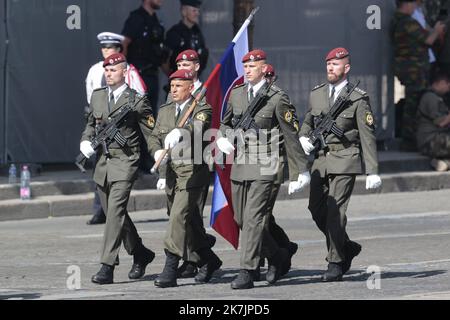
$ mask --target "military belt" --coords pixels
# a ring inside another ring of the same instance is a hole
[[[140,147],[126,147],[122,149],[109,149],[109,152],[111,156],[116,156],[126,154],[124,155],[130,156],[133,154],[141,152],[140,151]]]
[[[358,145],[352,144],[348,145],[338,144],[328,144],[326,148],[316,153],[316,158],[320,156],[324,156],[325,155],[329,152],[338,152],[344,150],[348,148],[354,147],[358,147]]]

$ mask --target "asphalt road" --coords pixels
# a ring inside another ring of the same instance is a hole
[[[320,283],[320,277],[326,268],[325,258],[326,254],[325,241],[310,217],[305,200],[279,201],[274,212],[278,222],[301,248],[293,259],[293,267],[287,276],[271,287],[265,281],[257,282],[254,290],[232,291],[229,284],[239,271],[239,253],[213,231],[218,239],[215,250],[224,262],[223,266],[211,283],[197,286],[192,279],[179,280],[177,288],[161,289],[154,286],[153,282],[158,273],[162,271],[165,259],[162,240],[167,222],[164,210],[133,213],[132,217],[145,244],[157,253],[154,262],[148,266],[145,278],[132,282],[126,277],[133,260],[122,248],[120,255],[120,264],[115,271],[115,285],[100,286],[91,283],[89,278],[99,270],[99,255],[103,226],[86,226],[87,216],[33,220],[0,222],[0,298],[13,300],[32,299],[57,300],[61,299],[178,300],[190,299],[207,300],[263,300],[270,299],[291,300],[316,299],[320,300],[339,299],[351,300],[394,299],[450,299],[450,189],[436,192],[381,194],[376,194],[352,197],[348,212],[348,232],[351,238],[362,244],[364,250],[354,261],[352,268],[341,283]],[[76,278],[79,270],[80,277],[79,289],[73,290],[78,285]],[[204,212],[209,216],[209,206]]]

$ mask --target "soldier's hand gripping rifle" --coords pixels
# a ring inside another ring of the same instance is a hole
[[[115,113],[114,117],[110,119],[108,123],[102,127],[96,127],[96,134],[90,142],[92,147],[96,152],[100,147],[103,149],[103,154],[108,157],[109,156],[109,152],[108,148],[111,143],[116,142],[121,148],[125,147],[127,143],[127,139],[122,135],[119,128],[129,115],[133,111],[135,106],[141,101],[142,101],[145,96],[141,98],[132,106],[128,104],[121,108]],[[82,152],[77,156],[75,164],[83,173],[86,172],[85,168],[85,164],[88,159]]]
[[[327,147],[326,140],[329,134],[333,134],[339,138],[342,138],[344,134],[343,130],[336,125],[336,120],[338,116],[345,108],[352,92],[356,89],[360,82],[359,80],[356,85],[350,85],[347,89],[347,95],[338,97],[328,113],[326,115],[322,115],[315,117],[314,121],[315,125],[315,129],[310,133],[309,138],[311,144],[315,146],[317,151],[323,150]]]

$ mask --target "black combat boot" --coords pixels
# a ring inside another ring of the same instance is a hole
[[[177,256],[171,253],[167,250],[165,250],[166,256],[166,260],[163,272],[159,275],[155,281],[155,286],[162,288],[175,287],[177,286],[177,270],[180,258]]]
[[[322,279],[323,282],[333,282],[342,281],[343,271],[342,272],[342,267],[340,263],[329,263],[328,266],[328,270],[323,274]]]
[[[214,252],[209,248],[203,248],[196,252],[200,255],[201,261],[205,263],[200,269],[198,273],[195,277],[195,281],[198,283],[205,283],[209,282],[212,277],[213,273],[221,267],[222,262]]]
[[[286,262],[282,267],[282,269],[281,276],[282,276],[286,275],[289,271],[292,265],[292,257],[296,254],[298,250],[298,246],[296,243],[292,242],[290,242],[286,249],[287,249],[288,253],[288,258]]]
[[[282,277],[282,273],[286,268],[289,258],[289,254],[286,248],[280,248],[276,254],[270,259],[269,260],[268,265],[268,269],[266,275],[266,280],[269,284],[273,284]]]
[[[250,289],[254,287],[254,277],[255,271],[253,270],[249,270],[241,269],[237,277],[233,280],[231,284],[231,288],[235,290],[248,289]]]
[[[155,253],[141,244],[136,250],[136,252],[133,256],[133,264],[131,269],[129,272],[128,277],[133,280],[135,279],[139,279],[144,276],[147,265],[151,263],[155,257]]]
[[[345,256],[345,260],[343,264],[342,265],[342,273],[344,274],[348,272],[350,270],[352,261],[356,256],[358,256],[362,249],[361,245],[353,241],[348,241],[350,242],[347,242],[344,248]]]
[[[196,276],[198,272],[198,268],[196,263],[188,261],[184,261],[182,265],[178,268],[177,275],[178,278],[192,278]]]
[[[102,264],[102,266],[98,273],[94,275],[91,279],[92,282],[98,284],[102,285],[107,284],[112,284],[113,282],[113,278],[114,266],[110,266],[105,264]]]

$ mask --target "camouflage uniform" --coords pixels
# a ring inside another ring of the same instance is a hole
[[[417,107],[421,94],[428,86],[430,66],[428,52],[428,47],[425,42],[428,36],[428,32],[422,28],[420,24],[410,16],[396,11],[393,21],[391,33],[395,54],[394,73],[405,87],[406,91],[405,103],[403,113],[401,133],[403,139],[409,142],[414,143],[417,124],[416,117]]]
[[[450,128],[442,128],[438,125],[449,113],[449,108],[445,103],[442,97],[430,90],[424,94],[420,102],[417,115],[418,121],[417,141],[420,152],[432,158],[443,159],[450,159]]]

